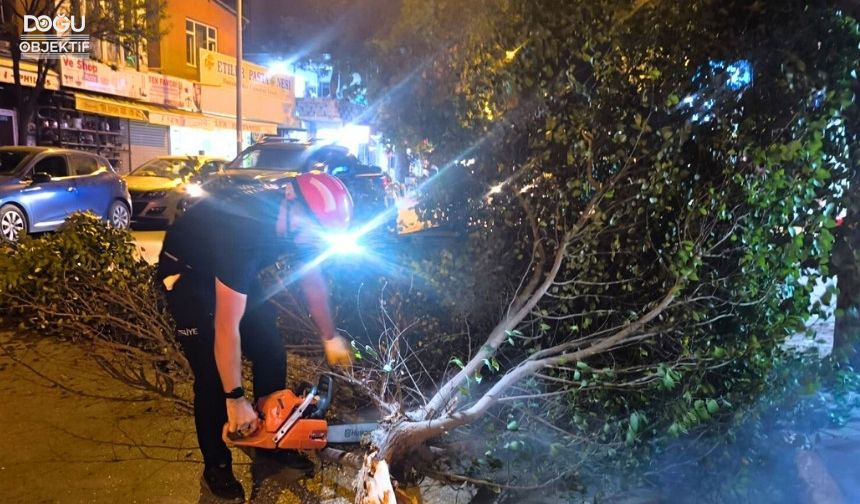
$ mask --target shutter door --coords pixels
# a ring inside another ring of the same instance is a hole
[[[157,126],[135,121],[130,121],[130,140],[131,162],[132,169],[155,157],[168,155],[169,151],[169,127]]]

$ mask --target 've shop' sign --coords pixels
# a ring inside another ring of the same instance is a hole
[[[130,70],[116,70],[105,64],[87,58],[65,55],[60,58],[60,66],[62,86],[136,99],[140,98],[144,84],[140,73]]]
[[[200,85],[188,80],[160,74],[139,72],[131,68],[114,69],[107,65],[90,59],[71,56],[63,56],[60,65],[63,86],[91,91],[143,101],[149,103],[197,112],[201,111],[201,100]]]

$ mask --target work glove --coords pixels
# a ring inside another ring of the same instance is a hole
[[[350,344],[342,336],[333,336],[335,337],[323,341],[327,362],[332,366],[337,366],[350,369],[351,365],[352,352]]]

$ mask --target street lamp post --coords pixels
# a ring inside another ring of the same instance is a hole
[[[237,35],[236,39],[237,43],[236,70],[236,124],[237,156],[242,150],[242,83],[243,79],[242,68],[243,49],[242,10],[243,0],[237,0],[237,5],[236,9],[237,13]]]

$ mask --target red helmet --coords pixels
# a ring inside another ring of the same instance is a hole
[[[334,231],[342,231],[347,229],[351,223],[353,211],[353,201],[347,189],[341,181],[335,177],[321,172],[313,171],[298,175],[295,179],[294,186],[300,194],[299,198],[303,201],[310,212],[324,228]]]

